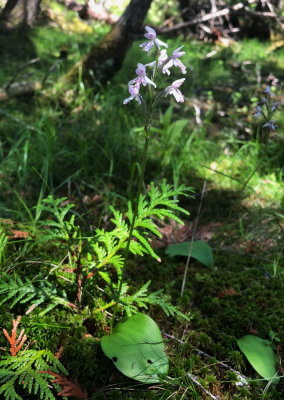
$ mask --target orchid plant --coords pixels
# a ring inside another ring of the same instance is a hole
[[[185,80],[185,78],[176,80],[164,89],[160,90],[155,96],[151,96],[149,106],[146,102],[143,96],[140,92],[141,88],[146,86],[157,89],[157,85],[155,79],[158,72],[169,75],[171,67],[179,67],[181,74],[186,74],[186,67],[180,59],[185,53],[182,46],[174,50],[169,57],[167,51],[168,45],[164,42],[157,38],[157,34],[153,28],[146,26],[145,29],[146,30],[145,37],[147,41],[139,45],[145,52],[149,53],[155,50],[156,60],[146,64],[138,63],[135,71],[137,76],[128,82],[128,89],[130,96],[123,100],[124,105],[128,104],[131,100],[136,100],[139,105],[144,104],[145,110],[145,124],[144,129],[145,139],[141,165],[141,170],[133,216],[129,234],[128,242],[126,247],[124,261],[116,298],[116,302],[118,302],[122,291],[125,268],[128,256],[130,244],[137,216],[139,202],[144,176],[151,129],[151,119],[153,110],[163,96],[173,95],[177,102],[184,102],[184,96],[179,88]],[[147,75],[147,68],[152,68],[151,79]],[[113,324],[116,311],[114,311],[111,327]],[[167,49],[160,49],[164,47]]]
[[[105,355],[111,359],[119,370],[127,376],[142,382],[151,383],[160,382],[168,373],[168,358],[164,351],[164,346],[161,334],[157,325],[149,316],[138,313],[131,316],[128,320],[119,322],[113,327],[123,290],[125,273],[128,256],[134,243],[133,237],[145,245],[145,241],[137,231],[137,227],[148,230],[155,235],[160,235],[157,226],[153,226],[151,219],[152,215],[159,218],[169,218],[183,223],[173,211],[189,213],[174,203],[179,201],[175,198],[174,202],[168,197],[173,195],[173,191],[168,187],[160,197],[158,190],[153,186],[149,193],[151,202],[148,206],[145,201],[145,196],[141,194],[144,177],[148,149],[151,136],[151,121],[153,111],[163,97],[172,95],[176,101],[180,103],[184,102],[184,96],[180,89],[186,78],[177,79],[160,91],[156,78],[159,72],[163,75],[170,75],[172,68],[177,67],[182,74],[186,74],[186,67],[180,59],[185,53],[182,46],[173,51],[171,55],[167,54],[168,45],[159,39],[154,29],[146,25],[146,41],[139,46],[146,52],[151,54],[155,49],[155,60],[146,64],[138,63],[135,71],[137,76],[128,82],[128,89],[130,96],[122,100],[125,106],[133,100],[137,101],[139,105],[143,104],[145,109],[144,144],[136,199],[128,216],[130,224],[127,241],[124,250],[123,264],[119,273],[116,296],[113,302],[114,308],[111,324],[111,334],[103,337],[101,343]],[[160,262],[160,258],[156,258],[150,243],[146,244],[147,252]],[[180,186],[177,190],[177,194],[184,194],[191,189]],[[148,87],[150,96],[146,96],[142,91],[144,87]],[[154,204],[156,209],[152,210]]]
[[[276,111],[278,111],[281,105],[279,101],[273,101],[274,94],[271,89],[271,85],[267,85],[263,92],[263,96],[260,102],[257,103],[256,109],[253,115],[257,118],[263,117],[262,125],[261,123],[258,127],[258,135],[263,142],[267,142],[270,132],[274,132],[277,130],[277,126],[276,122],[272,118]]]

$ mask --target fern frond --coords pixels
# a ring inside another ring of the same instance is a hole
[[[58,359],[48,350],[27,350],[21,353],[18,353],[16,357],[12,356],[3,356],[0,362],[0,395],[3,394],[5,399],[16,400],[24,400],[17,392],[17,388],[23,388],[29,394],[37,395],[42,400],[56,400],[49,386],[50,377],[41,371],[50,370],[57,372],[61,372],[67,375],[68,373]]]
[[[160,290],[155,292],[149,294],[149,295],[146,300],[148,304],[159,305],[167,316],[179,316],[188,321],[192,319],[186,315],[179,310],[178,307],[173,305],[170,301],[170,297],[162,292],[164,290]]]
[[[162,292],[164,291],[161,290],[148,294],[148,288],[151,282],[150,280],[140,288],[140,289],[133,294],[132,295],[128,294],[129,287],[125,282],[121,294],[120,301],[127,315],[127,317],[138,312],[139,308],[146,308],[147,310],[149,304],[156,305],[162,308],[162,309],[167,316],[179,316],[186,320],[190,320],[190,318],[179,310],[178,307],[173,305],[170,301],[170,297]]]
[[[156,221],[158,219],[162,220],[166,218],[174,220],[183,225],[183,222],[176,213],[180,213],[189,214],[186,210],[178,206],[178,196],[187,194],[191,189],[182,185],[176,189],[166,183],[162,183],[158,188],[152,184],[148,193],[139,197],[138,208],[131,239],[129,249],[132,254],[141,256],[147,254],[158,260],[160,259],[152,248],[150,241],[153,235],[161,237],[160,231]],[[134,216],[133,206],[129,201],[127,213],[125,215],[110,206],[113,216],[111,220],[115,227],[112,231],[108,232],[102,229],[96,229],[95,241],[90,238],[89,243],[93,253],[88,261],[89,266],[89,270],[114,267],[119,276],[124,262],[124,256],[119,254],[126,247],[131,224]],[[109,283],[110,275],[101,275],[106,282]],[[91,276],[95,275],[92,271]]]
[[[174,213],[177,212],[188,214],[190,213],[177,205],[178,201],[177,197],[188,193],[191,189],[183,185],[175,189],[170,185],[163,183],[160,187],[153,186],[152,184],[147,195],[141,195],[139,199],[137,215],[134,226],[133,236],[139,241],[139,244],[131,242],[130,251],[134,254],[142,255],[146,253],[157,259],[159,259],[158,255],[153,250],[149,241],[150,240],[149,233],[153,234],[161,238],[157,223],[153,219],[153,217],[162,220],[166,218],[174,220],[183,225],[183,221]],[[130,225],[134,214],[131,202],[129,201],[127,215]]]
[[[45,280],[38,280],[32,281],[28,278],[23,279],[17,275],[12,276],[6,274],[0,284],[0,305],[9,302],[9,307],[12,308],[17,304],[31,304],[34,308],[43,304],[44,303],[48,303],[48,305],[42,313],[44,315],[56,306],[61,305],[70,308],[70,303],[66,297],[65,293],[56,288],[52,282]]]
[[[74,382],[70,380],[66,377],[56,373],[52,371],[43,371],[54,377],[51,382],[57,384],[61,389],[58,393],[59,396],[72,397],[76,397],[77,399],[84,400],[88,398],[88,396],[86,390],[83,390],[79,384]]]
[[[139,231],[135,229],[133,232],[133,236],[136,237],[139,241],[141,245],[141,249],[143,253],[149,254],[154,258],[158,260],[159,258],[159,257],[154,251],[148,241],[146,237],[147,237],[146,235],[144,236],[138,232]]]
[[[11,356],[16,356],[17,354],[21,349],[27,339],[27,337],[24,333],[24,329],[23,328],[18,337],[17,336],[17,329],[21,319],[21,316],[18,316],[17,319],[12,321],[13,327],[10,336],[6,330],[7,329],[3,329],[3,332],[10,345],[10,352]]]

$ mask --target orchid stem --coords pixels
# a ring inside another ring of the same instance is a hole
[[[150,137],[150,128],[149,124],[145,124],[144,131],[145,136],[143,153],[142,156],[142,162],[141,169],[138,186],[136,197],[134,210],[131,223],[127,242],[124,255],[124,261],[120,276],[118,288],[116,296],[114,300],[115,306],[110,325],[110,332],[113,333],[113,326],[114,322],[118,309],[118,305],[120,298],[121,293],[124,280],[126,266],[128,259],[130,247],[132,236],[134,229],[136,220],[138,213],[138,209],[140,197],[144,180],[145,170],[147,158],[148,149]]]

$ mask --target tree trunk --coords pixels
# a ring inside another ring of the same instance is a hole
[[[78,69],[82,66],[83,80],[88,83],[95,84],[98,82],[102,84],[108,80],[120,69],[126,53],[134,39],[134,35],[140,32],[145,17],[151,4],[152,0],[132,0],[118,21],[100,43],[92,48],[88,55],[78,64],[73,67],[68,76],[72,78],[78,73]]]
[[[5,31],[12,31],[18,29],[23,29],[32,27],[34,23],[39,10],[40,0],[8,0],[0,16],[0,30]]]

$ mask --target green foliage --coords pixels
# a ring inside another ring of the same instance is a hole
[[[0,265],[4,266],[5,265],[6,253],[8,241],[8,239],[4,231],[0,225]]]
[[[213,253],[211,246],[207,243],[201,240],[191,242],[185,242],[173,244],[169,245],[166,250],[166,254],[173,256],[188,256],[190,252],[191,257],[195,259],[207,267],[212,268],[214,264],[214,260]]]
[[[5,400],[24,400],[23,395],[18,393],[25,392],[36,396],[42,400],[55,400],[49,383],[51,376],[46,372],[49,370],[56,372],[61,372],[65,374],[69,374],[58,359],[48,350],[26,350],[14,356],[2,356],[0,362],[0,393],[4,396]]]
[[[129,188],[128,170],[141,151],[143,136],[132,127],[141,124],[141,107],[119,107],[133,63],[141,54],[141,49],[131,48],[121,69],[111,83],[96,93],[86,90],[81,77],[60,96],[54,90],[56,80],[87,52],[89,47],[109,29],[108,24],[81,22],[94,33],[69,30],[64,23],[79,18],[62,6],[57,14],[63,19],[54,21],[52,16],[24,36],[0,37],[2,48],[1,86],[7,84],[18,70],[17,80],[41,78],[58,59],[61,49],[68,49],[67,58],[48,76],[48,87],[38,96],[16,98],[1,104],[0,179],[0,215],[21,222],[29,220],[26,231],[31,232],[28,249],[23,255],[23,241],[9,239],[9,232],[0,235],[0,268],[12,266],[14,274],[27,285],[26,276],[38,290],[42,286],[37,280],[46,278],[56,288],[58,297],[65,297],[58,288],[65,286],[69,298],[75,302],[76,294],[74,288],[75,273],[63,271],[77,267],[74,258],[66,258],[66,248],[75,250],[80,237],[73,228],[50,226],[42,221],[42,231],[38,232],[39,218],[59,223],[52,210],[40,211],[37,218],[27,218],[28,212],[37,201],[44,181],[44,191],[71,198],[79,215],[88,216],[88,227],[107,226],[98,245],[106,253],[98,256],[92,248],[97,242],[97,236],[84,240],[81,260],[84,274],[94,273],[92,278],[86,280],[80,314],[63,310],[61,305],[42,318],[38,315],[49,303],[48,296],[36,311],[23,318],[32,340],[36,338],[36,348],[49,348],[55,351],[66,337],[78,337],[78,345],[71,349],[72,357],[70,367],[73,375],[86,374],[92,391],[94,379],[99,392],[95,396],[132,399],[142,399],[202,397],[189,379],[184,378],[189,369],[198,374],[204,365],[200,357],[195,356],[195,363],[185,365],[189,358],[181,351],[176,380],[163,384],[162,390],[127,390],[124,381],[120,390],[109,390],[109,367],[104,374],[104,361],[89,348],[84,350],[84,333],[91,333],[98,337],[105,328],[110,314],[93,308],[106,306],[114,297],[123,260],[124,246],[112,256],[111,264],[107,262],[106,233],[118,244],[120,238],[112,234],[108,218],[109,203],[121,211]],[[281,240],[283,224],[283,113],[277,112],[274,117],[279,128],[263,147],[253,142],[257,121],[252,115],[254,103],[261,99],[266,79],[270,73],[282,82],[284,51],[278,44],[253,40],[233,42],[226,48],[222,44],[198,42],[175,37],[170,40],[172,49],[184,45],[186,64],[191,66],[186,86],[186,102],[162,113],[159,122],[155,120],[148,160],[150,167],[146,171],[146,181],[166,178],[175,183],[182,182],[200,187],[200,180],[209,179],[210,185],[202,211],[200,225],[211,233],[210,222],[223,224],[213,232],[212,240],[216,248],[217,268],[205,272],[193,262],[186,295],[183,299],[184,307],[190,308],[194,316],[189,328],[155,312],[166,331],[180,338],[189,333],[188,347],[192,343],[245,372],[243,358],[237,350],[235,336],[239,337],[251,327],[264,337],[272,328],[283,343],[283,262]],[[118,306],[120,311],[129,315],[141,308],[151,307],[150,299],[155,296],[155,304],[168,295],[177,303],[181,266],[178,259],[167,258],[165,263],[157,264],[145,254],[141,267],[130,259],[130,273]],[[251,399],[262,397],[275,400],[282,398],[281,393],[262,394],[261,381],[246,389],[223,382],[213,387],[222,398]],[[166,4],[159,0],[149,18],[159,25],[157,10],[168,18],[173,15],[172,1]],[[23,260],[50,260],[59,267],[46,277],[46,264],[19,264]],[[6,310],[18,295],[15,291],[15,296],[1,306],[0,325],[4,326],[13,316]],[[90,197],[102,193],[103,203],[79,205],[85,196]],[[178,361],[177,344],[169,343],[169,351],[175,365]],[[223,381],[219,366],[213,362],[206,368]],[[41,61],[20,72],[19,67],[36,56]],[[200,335],[206,331],[210,339],[194,342],[195,329]],[[36,296],[30,302],[14,304],[13,311],[17,313],[35,300]],[[63,225],[68,224],[75,213],[73,208],[66,214]],[[264,219],[261,210],[275,213],[275,219]],[[236,295],[219,296],[226,288],[235,290]],[[153,235],[149,229],[144,229],[147,242]],[[280,102],[280,84],[273,97]],[[55,2],[45,2],[49,10],[53,11]],[[123,211],[122,221],[129,227],[129,220]],[[145,289],[144,282],[152,279],[152,286]],[[24,398],[37,398],[41,396],[27,394]],[[161,108],[166,111],[166,101],[162,100]],[[159,294],[160,287],[165,287],[166,292]],[[97,270],[99,263],[105,261],[104,265]],[[230,250],[242,253],[232,255]],[[241,231],[236,221],[241,221]],[[77,193],[76,184],[82,193]],[[66,207],[60,203],[58,209]],[[234,353],[240,357],[229,357]]]
[[[68,241],[72,239],[76,239],[78,235],[79,227],[75,225],[75,215],[72,215],[69,220],[66,220],[66,216],[75,205],[68,203],[64,205],[61,204],[68,199],[66,197],[55,199],[51,194],[45,199],[43,199],[41,205],[37,207],[39,207],[41,212],[49,213],[53,216],[55,220],[48,220],[40,221],[40,225],[45,227],[45,231],[47,227],[51,228],[53,229],[49,229],[47,234],[42,234],[39,240],[41,241],[56,240],[60,239]]]
[[[162,220],[166,218],[172,219],[182,224],[182,220],[173,212],[189,213],[177,205],[178,201],[177,196],[184,195],[191,189],[181,186],[175,189],[171,186],[164,183],[159,187],[151,186],[147,195],[141,195],[139,199],[137,217],[135,221],[133,233],[133,238],[130,243],[130,250],[133,255],[140,255],[147,254],[159,260],[159,257],[152,248],[150,244],[151,234],[161,238],[161,234],[158,229],[158,224],[157,220]],[[91,239],[90,241],[91,247],[97,258],[97,263],[90,266],[99,269],[107,265],[112,265],[119,275],[123,262],[123,256],[118,254],[119,251],[125,248],[129,233],[129,229],[133,218],[133,208],[131,202],[128,202],[128,210],[126,214],[127,220],[123,214],[112,207],[113,216],[112,221],[115,227],[112,231],[108,232],[100,229],[96,231],[96,238],[97,242],[93,244]],[[109,283],[111,278],[105,274],[101,276]]]
[[[125,375],[140,382],[149,383],[157,383],[164,379],[168,372],[168,358],[164,351],[164,342],[159,328],[155,321],[145,314],[138,313],[124,321],[117,323],[111,335],[104,336],[101,340],[101,345],[104,352],[114,363],[117,368]]]
[[[47,280],[39,279],[30,280],[28,277],[22,278],[15,273],[12,277],[8,274],[2,274],[2,279],[0,283],[0,306],[7,302],[11,310],[16,304],[24,304],[28,307],[32,305],[32,308],[45,304],[45,309],[39,314],[43,315],[49,312],[58,305],[61,305],[70,308],[70,303],[66,297],[66,293],[63,291],[56,288],[53,282]]]
[[[166,218],[174,220],[183,225],[183,221],[176,215],[177,212],[187,214],[189,213],[178,205],[178,196],[187,194],[191,189],[184,186],[181,186],[176,189],[166,183],[162,183],[160,187],[151,186],[147,195],[141,195],[139,199],[137,215],[135,222],[129,249],[132,254],[142,256],[146,253],[159,261],[159,257],[153,249],[150,242],[153,235],[161,237],[158,225],[158,221]],[[85,260],[88,265],[88,271],[93,271],[97,270],[102,279],[109,285],[111,290],[110,295],[113,295],[116,286],[113,281],[111,266],[116,272],[118,279],[124,262],[124,250],[126,246],[134,211],[131,202],[128,202],[128,209],[126,215],[118,211],[111,207],[113,217],[111,220],[114,225],[114,229],[110,231],[106,231],[102,229],[98,229],[94,239],[89,238],[88,241],[93,253],[89,252]],[[146,303],[153,304],[159,304],[168,316],[176,313],[177,309],[169,304],[165,297],[161,297],[153,295],[149,297],[146,294],[149,283],[145,283],[135,294],[126,297],[127,285],[125,285],[120,301],[127,314],[130,315],[136,311],[138,307],[146,307]]]
[[[152,293],[148,293],[148,288],[152,281],[148,281],[148,282],[138,289],[135,293],[130,295],[128,293],[129,287],[126,283],[123,286],[120,299],[120,303],[128,317],[138,312],[139,308],[149,309],[148,308],[149,305],[155,305],[161,307],[161,308],[167,316],[179,316],[187,320],[191,319],[184,314],[170,302],[170,298],[168,295],[164,294],[162,289]]]
[[[272,348],[270,341],[251,335],[247,335],[240,338],[237,342],[240,349],[245,355],[250,363],[253,367],[259,374],[263,378],[274,383],[278,383],[280,378],[279,377],[275,366],[277,361],[276,356]]]

